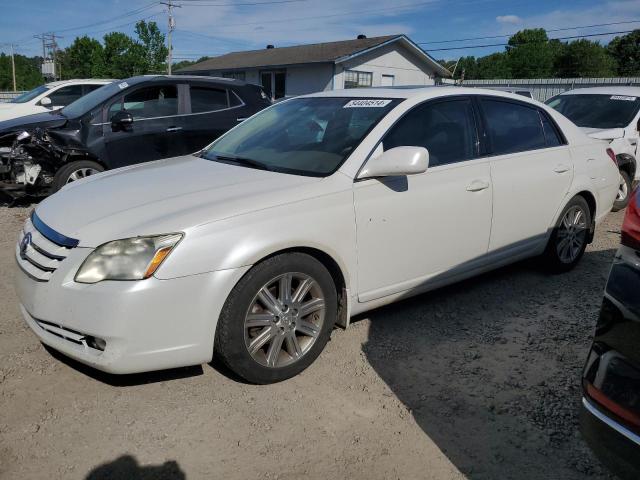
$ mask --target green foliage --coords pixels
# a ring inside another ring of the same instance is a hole
[[[618,75],[623,76],[640,76],[640,30],[636,30],[624,36],[615,38],[608,44],[608,51],[615,60],[618,66]]]
[[[584,39],[581,39],[564,45],[556,58],[556,76],[564,78],[585,77],[610,77],[616,75],[616,63],[614,59],[603,46],[598,43]]]
[[[545,29],[529,29],[520,31],[511,37],[506,48],[506,54],[513,78],[546,78],[552,76],[553,72],[555,47],[549,42]]]
[[[15,55],[16,81],[17,91],[26,90],[30,90],[38,85],[42,84],[42,77],[40,71],[41,57],[26,57],[22,55]],[[11,56],[0,52],[0,90],[13,90],[12,70],[11,61]]]
[[[155,22],[151,22],[147,23],[143,20],[136,24],[135,31],[143,48],[144,66],[145,72],[152,73],[159,73],[164,71],[165,67],[165,61],[169,52],[165,44],[165,36],[160,31]]]
[[[100,42],[87,36],[75,38],[73,44],[58,54],[60,68],[60,72],[66,78],[86,78],[99,77],[104,74],[104,53],[103,48]]]
[[[504,53],[495,53],[481,58],[467,57],[461,58],[454,78],[460,79],[463,70],[467,79],[552,78],[631,76],[640,76],[640,29],[622,37],[617,37],[606,47],[596,42],[583,39],[566,43],[556,40],[549,40],[544,29],[526,29],[517,33],[510,38]],[[452,62],[440,62],[450,66]]]

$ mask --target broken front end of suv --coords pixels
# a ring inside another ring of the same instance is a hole
[[[68,176],[62,177],[64,167],[72,161],[93,159],[91,155],[83,149],[73,145],[74,139],[65,137],[69,135],[37,128],[30,132],[23,130],[18,133],[7,134],[0,137],[0,191],[15,199],[26,195],[37,196],[45,196],[62,188],[69,180]]]

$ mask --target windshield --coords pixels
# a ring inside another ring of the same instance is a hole
[[[633,96],[596,94],[572,94],[556,96],[545,103],[564,115],[580,127],[606,129],[626,127],[633,119],[640,107],[640,98]]]
[[[77,118],[89,112],[100,105],[105,101],[116,94],[128,85],[124,82],[117,81],[96,89],[65,107],[60,111],[63,115],[69,118]],[[125,87],[120,87],[123,83]]]
[[[373,99],[313,97],[295,99],[274,105],[241,124],[208,147],[201,156],[210,160],[229,161],[254,167],[258,166],[270,170],[310,176],[327,176],[335,171],[368,133],[389,111],[400,102],[396,99]]]
[[[12,99],[9,103],[25,103],[37,97],[43,93],[49,90],[48,86],[42,85],[37,87],[30,91],[24,93]]]

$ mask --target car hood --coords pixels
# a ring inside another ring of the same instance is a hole
[[[603,140],[611,140],[624,137],[624,128],[605,129],[589,128],[585,127],[581,127],[582,131],[591,138]]]
[[[305,198],[314,195],[312,186],[321,182],[321,178],[283,174],[212,161],[193,156],[184,156],[147,163],[110,171],[70,184],[38,205],[36,212],[39,218],[50,227],[62,234],[80,241],[79,246],[94,247],[111,240],[136,236],[186,231],[207,223]]]
[[[67,123],[68,119],[57,111],[52,112],[46,112],[30,115],[22,116],[2,121],[0,121],[0,134],[4,134],[20,130],[32,130],[37,127],[48,128],[60,127]]]

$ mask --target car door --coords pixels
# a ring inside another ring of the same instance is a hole
[[[357,181],[354,185],[354,199],[357,231],[359,300],[364,302],[407,290],[420,289],[472,269],[481,262],[489,244],[492,208],[492,193],[489,160],[479,156],[475,109],[470,98],[455,97],[442,101],[432,101],[415,107],[401,118],[387,133],[373,155],[397,146],[423,146],[429,151],[430,165],[426,172],[416,175]]]
[[[176,84],[154,83],[130,90],[106,106],[106,121],[103,127],[103,131],[107,161],[109,168],[117,168],[122,166],[170,157],[184,153],[183,120],[180,116],[178,88]],[[133,124],[125,130],[112,127],[110,120],[116,112],[122,110],[129,112],[133,117]]]
[[[239,122],[237,107],[242,106],[242,102],[232,91],[218,86],[204,85],[189,85],[189,97],[190,115],[187,115],[184,128],[185,146],[189,152],[195,152],[205,147]]]
[[[544,248],[549,230],[568,192],[573,176],[573,162],[560,130],[545,112],[533,105],[508,99],[482,97],[480,102],[491,159],[491,174],[493,185],[493,217],[491,238],[489,251],[516,254],[530,252]]]

